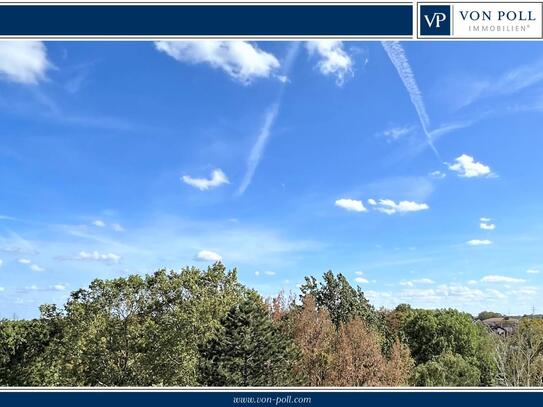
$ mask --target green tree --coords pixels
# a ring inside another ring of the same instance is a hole
[[[500,340],[497,347],[496,360],[498,368],[498,384],[504,386],[543,386],[543,319],[524,318],[520,323],[516,332],[509,336]]]
[[[464,359],[461,355],[445,352],[425,363],[421,364],[416,367],[412,376],[412,384],[416,386],[479,386],[481,381],[481,377],[479,369],[472,363]]]
[[[206,342],[220,327],[220,321],[232,306],[240,301],[246,290],[237,280],[236,271],[227,272],[222,264],[218,263],[204,271],[194,268],[186,268],[178,272],[161,270],[152,275],[93,281],[88,289],[81,289],[71,294],[62,314],[62,337],[50,346],[47,353],[54,373],[47,375],[53,385],[102,386],[197,385],[197,372],[199,359],[198,346]]]
[[[352,287],[345,276],[340,273],[336,276],[332,271],[328,271],[323,276],[323,281],[319,283],[313,276],[305,277],[305,283],[300,287],[302,303],[307,294],[313,296],[319,309],[323,308],[327,310],[331,320],[337,330],[343,324],[347,323],[355,318],[359,318],[363,321],[372,329],[378,333],[381,347],[386,354],[390,356],[390,351],[395,340],[395,336],[388,327],[383,313],[376,311],[374,307],[369,303],[360,287]]]
[[[40,364],[40,359],[44,351],[49,344],[54,334],[51,326],[45,321],[37,319],[27,321],[23,320],[17,320],[13,321],[5,320],[0,321],[0,385],[17,386],[25,386],[40,385],[38,372]]]
[[[215,386],[283,386],[295,384],[295,378],[292,374],[296,355],[292,341],[282,333],[279,328],[275,326],[265,305],[258,295],[253,294],[239,305],[235,305],[221,322],[222,328],[220,332],[204,346],[201,347],[201,382],[206,385]]]
[[[478,320],[483,321],[490,318],[498,318],[504,316],[501,314],[496,312],[490,311],[483,311],[479,313],[477,317]]]
[[[493,385],[496,369],[493,353],[494,345],[492,334],[485,326],[479,323],[475,323],[470,315],[452,309],[440,310],[422,310],[418,309],[410,312],[403,329],[403,334],[410,348],[413,357],[418,365],[433,361],[442,354],[447,353],[460,356],[466,361],[479,370],[481,385]]]

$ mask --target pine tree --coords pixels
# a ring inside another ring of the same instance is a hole
[[[248,299],[232,308],[226,317],[221,321],[222,331],[206,344],[201,350],[202,357],[200,375],[202,384],[212,386],[276,386],[294,384],[293,367],[295,356],[293,344],[274,324],[261,299],[255,295],[250,295]]]

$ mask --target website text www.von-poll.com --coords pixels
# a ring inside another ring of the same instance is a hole
[[[233,396],[233,404],[258,404],[273,405],[278,406],[278,405],[301,404],[311,404],[311,397],[305,396],[280,395],[282,396]]]

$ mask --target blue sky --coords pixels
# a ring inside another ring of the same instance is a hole
[[[420,307],[454,307],[474,313],[487,309],[510,313],[542,312],[543,228],[542,187],[543,54],[535,42],[419,42],[396,42],[271,42],[0,42],[0,317],[33,317],[41,303],[65,301],[70,291],[85,286],[95,278],[109,278],[191,265],[205,267],[220,257],[228,267],[238,267],[240,279],[266,296],[283,289],[296,291],[305,274],[319,276],[328,269],[345,274],[355,284],[359,284],[375,306],[392,307],[404,301]]]

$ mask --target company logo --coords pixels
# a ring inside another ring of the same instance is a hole
[[[451,5],[420,5],[419,14],[419,19],[420,35],[425,36],[451,36]]]
[[[498,39],[504,38],[513,39],[543,38],[543,2],[478,2],[460,1],[447,4],[418,3],[418,35],[423,38],[428,37],[437,38],[441,36],[452,38],[475,39],[479,38]]]

